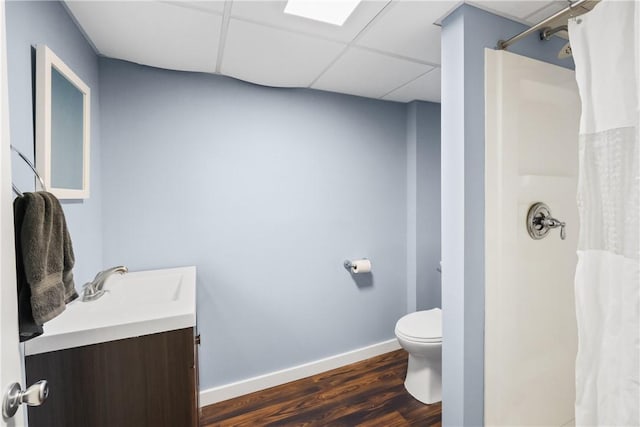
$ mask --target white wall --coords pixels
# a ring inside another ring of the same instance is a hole
[[[580,103],[573,71],[510,53],[486,50],[486,137],[485,220],[487,237],[485,255],[485,425],[532,425],[561,426],[572,420],[575,397],[574,363],[577,345],[573,279],[575,274],[578,225],[576,197]],[[529,207],[536,202],[546,202],[554,218],[567,222],[567,240],[561,240],[559,229],[552,230],[544,239],[534,240],[529,236],[525,224]]]

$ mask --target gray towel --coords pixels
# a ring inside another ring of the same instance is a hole
[[[21,233],[23,220],[28,199],[19,195],[14,201],[14,216],[15,246],[16,261],[17,281],[18,305],[19,337],[21,342],[31,339],[43,334],[43,330],[42,325],[37,324],[34,320],[31,308],[31,292],[25,276],[22,255]]]
[[[32,318],[36,325],[42,325],[64,311],[66,304],[79,297],[75,289],[72,270],[75,260],[71,242],[62,208],[55,196],[46,192],[26,193],[14,201],[14,212],[16,216],[16,246],[19,250],[16,255],[19,259],[17,263],[19,279],[22,274],[29,287],[18,291],[29,291]],[[29,313],[19,313],[21,318]],[[24,304],[24,297],[18,296]]]

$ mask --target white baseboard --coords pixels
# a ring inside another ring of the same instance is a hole
[[[386,353],[397,350],[401,348],[396,339],[392,339],[365,347],[304,364],[224,385],[200,391],[200,407],[205,406],[286,383],[304,378],[344,366]]]

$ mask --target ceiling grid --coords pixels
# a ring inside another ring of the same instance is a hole
[[[266,86],[283,87],[304,87],[400,102],[416,100],[440,102],[440,27],[436,24],[462,2],[454,0],[363,0],[341,27],[283,13],[287,0],[198,0],[103,2],[66,0],[66,6],[99,54],[151,66],[176,70],[206,72],[226,75]],[[468,0],[470,4],[526,24],[532,24],[567,6],[567,0]]]

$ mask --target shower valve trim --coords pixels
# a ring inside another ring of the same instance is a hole
[[[566,237],[566,223],[558,220],[552,217],[549,207],[545,203],[537,202],[530,207],[527,216],[527,230],[530,236],[535,240],[539,240],[547,236],[547,235],[551,229],[560,228],[560,238],[565,241]]]

